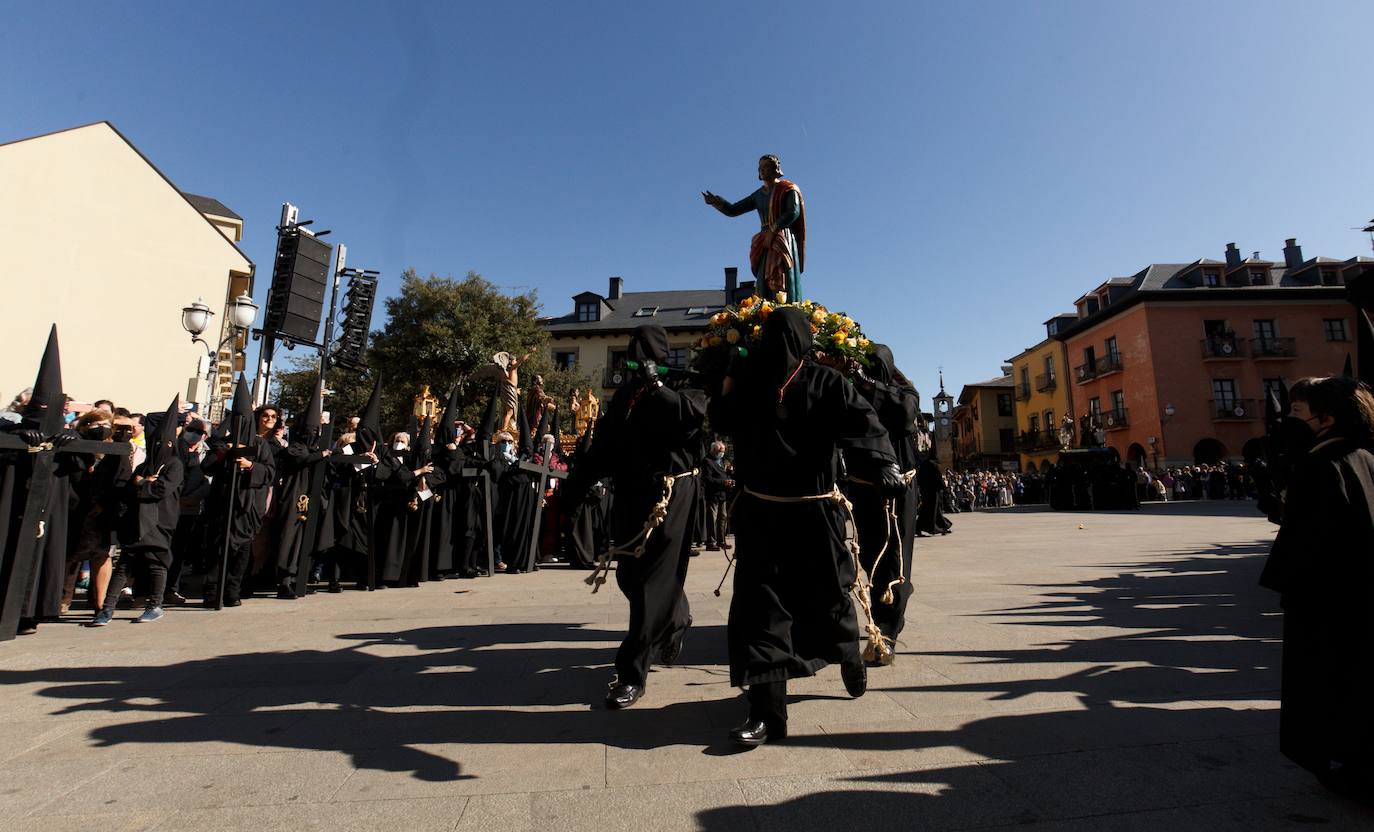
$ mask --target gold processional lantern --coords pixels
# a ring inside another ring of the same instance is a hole
[[[414,397],[414,403],[413,412],[418,422],[427,417],[433,420],[437,417],[440,411],[440,402],[431,392],[429,384],[425,384],[420,394]]]

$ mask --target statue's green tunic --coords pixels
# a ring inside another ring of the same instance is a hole
[[[801,216],[800,193],[795,189],[791,189],[782,197],[782,206],[777,218],[769,218],[771,186],[765,185],[739,201],[719,209],[727,216],[736,217],[756,210],[760,218],[760,228],[766,227],[771,219],[775,228],[790,230],[789,242],[793,264],[787,275],[786,290],[788,302],[800,302],[803,298],[801,290],[801,264],[797,244],[797,233],[793,226]],[[760,260],[759,269],[754,271],[759,293],[765,291],[762,281],[767,269],[767,252]]]

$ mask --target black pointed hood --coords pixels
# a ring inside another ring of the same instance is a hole
[[[886,384],[892,384],[897,380],[898,372],[893,354],[890,348],[884,344],[874,344],[871,356],[871,364],[867,371],[873,380]]]
[[[556,411],[551,407],[546,407],[540,421],[538,428],[533,437],[533,451],[537,453],[542,453],[544,448],[543,441],[543,437],[552,433],[553,417]],[[555,434],[555,449],[557,446],[557,438]]]
[[[147,470],[151,473],[155,471],[176,455],[175,447],[177,434],[177,425],[180,415],[180,397],[176,396],[164,412],[147,415],[144,420]]]
[[[814,341],[809,319],[800,309],[793,307],[774,308],[762,327],[757,355],[750,358],[756,361],[762,383],[774,389],[781,388],[810,350]]]
[[[252,402],[252,398],[246,376],[241,373],[234,392],[231,407],[231,412],[225,418],[230,427],[225,431],[227,436],[229,429],[236,430],[233,439],[236,444],[248,444],[251,438],[255,433],[255,421]]]
[[[628,347],[628,358],[641,363],[651,361],[660,366],[666,365],[669,353],[668,335],[665,328],[656,324],[642,324],[633,331]]]
[[[489,443],[495,435],[500,415],[500,389],[498,384],[494,389],[476,437],[480,441]]]
[[[414,448],[419,431],[420,425],[418,417],[414,412],[412,412],[405,427],[405,431],[410,438],[410,444],[412,449]]]
[[[364,447],[368,447],[375,442],[380,446],[385,444],[382,440],[380,417],[380,404],[382,379],[379,372],[374,383],[374,388],[360,418],[357,439]]]
[[[322,420],[323,383],[321,379],[316,385],[312,396],[306,407],[304,414],[291,424],[291,434],[293,441],[299,441],[313,447],[320,433]]]
[[[455,384],[452,389],[443,413],[437,434],[438,443],[444,445],[455,443],[459,440],[454,424],[460,414],[460,386]]]
[[[48,436],[61,430],[64,424],[65,398],[63,387],[56,325],[52,324],[30,399],[24,410],[25,420]]]
[[[532,429],[529,423],[528,414],[524,401],[519,401],[517,405],[517,427],[520,435],[518,441],[518,448],[520,455],[527,458],[532,456],[536,443]]]
[[[1342,372],[1342,376],[1348,378],[1355,378],[1353,357],[1351,353],[1347,352],[1344,363]]]
[[[549,432],[553,435],[561,448],[561,440],[562,434],[560,422],[560,409],[551,407],[550,410],[552,414]]]
[[[583,434],[579,439],[576,449],[576,453],[579,459],[584,459],[586,454],[590,451],[594,426],[595,425],[590,422]]]
[[[1358,308],[1356,312],[1357,333],[1356,346],[1359,359],[1358,374],[1359,379],[1374,389],[1374,322],[1371,318],[1370,313]]]
[[[411,447],[412,447],[417,465],[424,465],[432,459],[433,443],[431,437],[431,418],[427,415],[421,421],[412,437]]]

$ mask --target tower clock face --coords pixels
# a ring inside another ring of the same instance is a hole
[[[948,426],[950,422],[949,418],[945,417],[946,418],[941,418],[940,423],[944,426]]]

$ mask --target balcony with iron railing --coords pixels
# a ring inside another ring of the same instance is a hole
[[[1245,399],[1213,399],[1209,401],[1213,421],[1248,421],[1258,418],[1261,412],[1255,400]]]
[[[1290,337],[1251,338],[1251,349],[1253,357],[1257,360],[1270,359],[1291,359],[1296,358],[1295,339]]]
[[[1060,439],[1057,431],[1049,430],[1039,430],[1035,431],[1028,431],[1021,433],[1017,440],[1017,450],[1021,452],[1032,452],[1058,449],[1060,445]]]
[[[1104,429],[1109,431],[1123,429],[1130,425],[1128,409],[1124,407],[1103,412],[1100,416],[1100,422]]]
[[[1076,379],[1079,384],[1119,372],[1123,369],[1123,362],[1119,353],[1113,353],[1096,359],[1092,362],[1080,365],[1075,368]]]
[[[1029,401],[1031,394],[1029,384],[1017,384],[1015,388],[1015,399],[1018,401]]]
[[[1035,381],[1035,387],[1038,392],[1047,392],[1055,390],[1057,386],[1057,378],[1053,375],[1046,373],[1037,375]]]
[[[1205,360],[1220,359],[1238,359],[1244,357],[1244,341],[1233,334],[1225,334],[1206,338],[1201,341],[1202,355]]]

